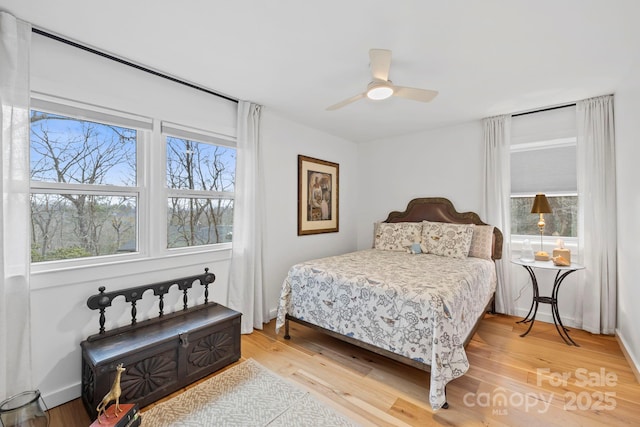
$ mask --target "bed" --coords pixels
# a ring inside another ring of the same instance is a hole
[[[485,313],[492,310],[496,284],[495,260],[500,259],[502,250],[502,234],[499,229],[486,224],[473,212],[459,213],[447,198],[420,198],[411,200],[404,211],[393,211],[375,230],[373,248],[299,263],[291,267],[282,286],[275,331],[285,327],[285,338],[289,339],[289,322],[293,321],[324,332],[332,336],[430,373],[429,402],[434,409],[448,407],[445,389],[447,383],[463,375],[470,368],[464,347],[471,339]]]

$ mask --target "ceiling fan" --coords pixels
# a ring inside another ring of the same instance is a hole
[[[365,92],[361,93],[330,106],[326,110],[330,111],[338,109],[365,97],[374,100],[382,100],[394,96],[422,102],[428,102],[437,96],[438,92],[433,90],[405,87],[395,85],[388,79],[391,62],[391,51],[384,49],[371,49],[369,52],[370,60],[370,64],[373,80],[369,83]]]

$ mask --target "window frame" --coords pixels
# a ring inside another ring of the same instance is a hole
[[[38,273],[143,261],[175,256],[231,250],[231,242],[168,249],[166,231],[159,233],[151,230],[167,230],[167,222],[166,215],[158,215],[157,212],[166,212],[167,199],[172,193],[183,197],[185,193],[202,198],[202,191],[177,192],[166,187],[166,137],[162,130],[164,122],[156,119],[36,92],[32,92],[30,110],[36,110],[93,122],[130,128],[137,130],[136,157],[136,186],[100,185],[30,181],[30,194],[60,194],[60,190],[83,194],[94,194],[108,196],[133,196],[137,198],[137,251],[133,252],[30,263],[32,273]],[[170,124],[171,136],[183,138],[186,133],[220,141],[217,145],[224,145],[237,149],[235,137],[174,124]],[[223,197],[235,200],[235,192],[222,192]],[[206,192],[206,198],[211,198],[211,192]],[[181,130],[174,135],[176,129]]]
[[[510,156],[514,153],[518,153],[541,150],[547,150],[564,147],[577,147],[577,136],[570,136],[570,137],[543,139],[537,141],[515,144],[510,144]],[[542,246],[553,245],[560,239],[567,245],[573,247],[577,247],[579,236],[542,236]],[[534,247],[540,242],[540,234],[520,234],[510,233],[512,244],[520,245],[524,240],[529,239]],[[578,191],[545,191],[542,187],[539,192],[543,192],[547,197],[574,197],[578,198]],[[526,197],[534,198],[536,194],[520,192],[518,193],[510,192],[510,203],[512,199]],[[538,220],[532,213],[532,223]],[[509,227],[512,227],[510,222]]]
[[[163,185],[165,197],[163,202],[165,207],[169,198],[185,198],[218,199],[233,200],[235,210],[235,192],[228,192],[186,189],[173,189],[168,187],[166,170],[167,160],[167,137],[189,140],[194,142],[203,143],[211,145],[232,148],[236,151],[236,164],[234,170],[234,180],[237,169],[237,145],[235,139],[224,135],[200,129],[193,128],[164,121],[161,124],[161,131],[163,146],[162,151],[164,155],[162,164],[164,165]],[[163,248],[169,253],[179,253],[202,252],[210,250],[214,248],[231,248],[231,242],[214,243],[202,245],[171,248],[168,247],[168,238],[166,230],[169,228],[166,220],[164,223],[164,237]]]

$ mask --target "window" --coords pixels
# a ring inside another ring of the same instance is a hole
[[[511,233],[515,235],[539,235],[536,214],[530,214],[535,194],[541,192],[546,195],[551,207],[552,214],[545,214],[545,223],[544,236],[577,237],[577,200],[576,163],[576,138],[567,138],[559,140],[543,141],[525,144],[512,145],[511,154],[511,183],[512,187],[511,204]]]
[[[32,262],[38,262],[116,254],[120,252],[137,250],[138,214],[137,159],[138,131],[132,128],[82,119],[33,109],[30,114],[31,229],[31,250]]]
[[[63,104],[43,95],[43,99],[32,99],[30,139],[31,209],[31,263],[63,262],[67,265],[89,265],[97,262],[96,257],[116,256],[126,259],[163,256],[169,250],[202,250],[213,245],[232,242],[236,154],[234,139],[161,122],[161,132],[153,132],[154,120],[68,101]],[[166,167],[148,167],[166,161]],[[155,230],[166,229],[166,235]]]
[[[167,157],[166,178],[168,194],[167,203],[167,245],[168,249],[206,245],[232,241],[235,180],[236,149],[228,146],[229,142],[219,138],[193,134],[163,123],[163,132],[167,133],[166,138],[166,149]]]
[[[553,212],[550,214],[544,214],[545,223],[544,236],[569,237],[577,237],[577,195],[551,195],[546,193],[547,198]],[[511,233],[517,235],[534,235],[539,236],[538,219],[537,214],[530,214],[535,195],[527,196],[511,196]]]
[[[531,209],[536,193],[544,193],[549,201],[553,213],[544,215],[545,221],[544,235],[571,239],[577,237],[578,198],[577,193],[575,106],[513,118],[511,152],[511,234],[516,236],[540,236],[537,224],[538,220],[537,214],[531,214]]]

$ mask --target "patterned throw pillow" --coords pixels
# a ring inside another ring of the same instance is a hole
[[[493,233],[494,227],[489,225],[476,225],[474,229],[468,256],[491,260],[493,244]]]
[[[475,224],[456,224],[435,222],[423,221],[423,225],[421,245],[422,251],[428,253],[443,256],[457,258],[464,258],[468,256]]]
[[[399,223],[381,223],[378,225],[375,237],[375,248],[380,250],[401,251],[405,251],[412,243],[421,241],[422,223],[408,222],[401,222]]]

